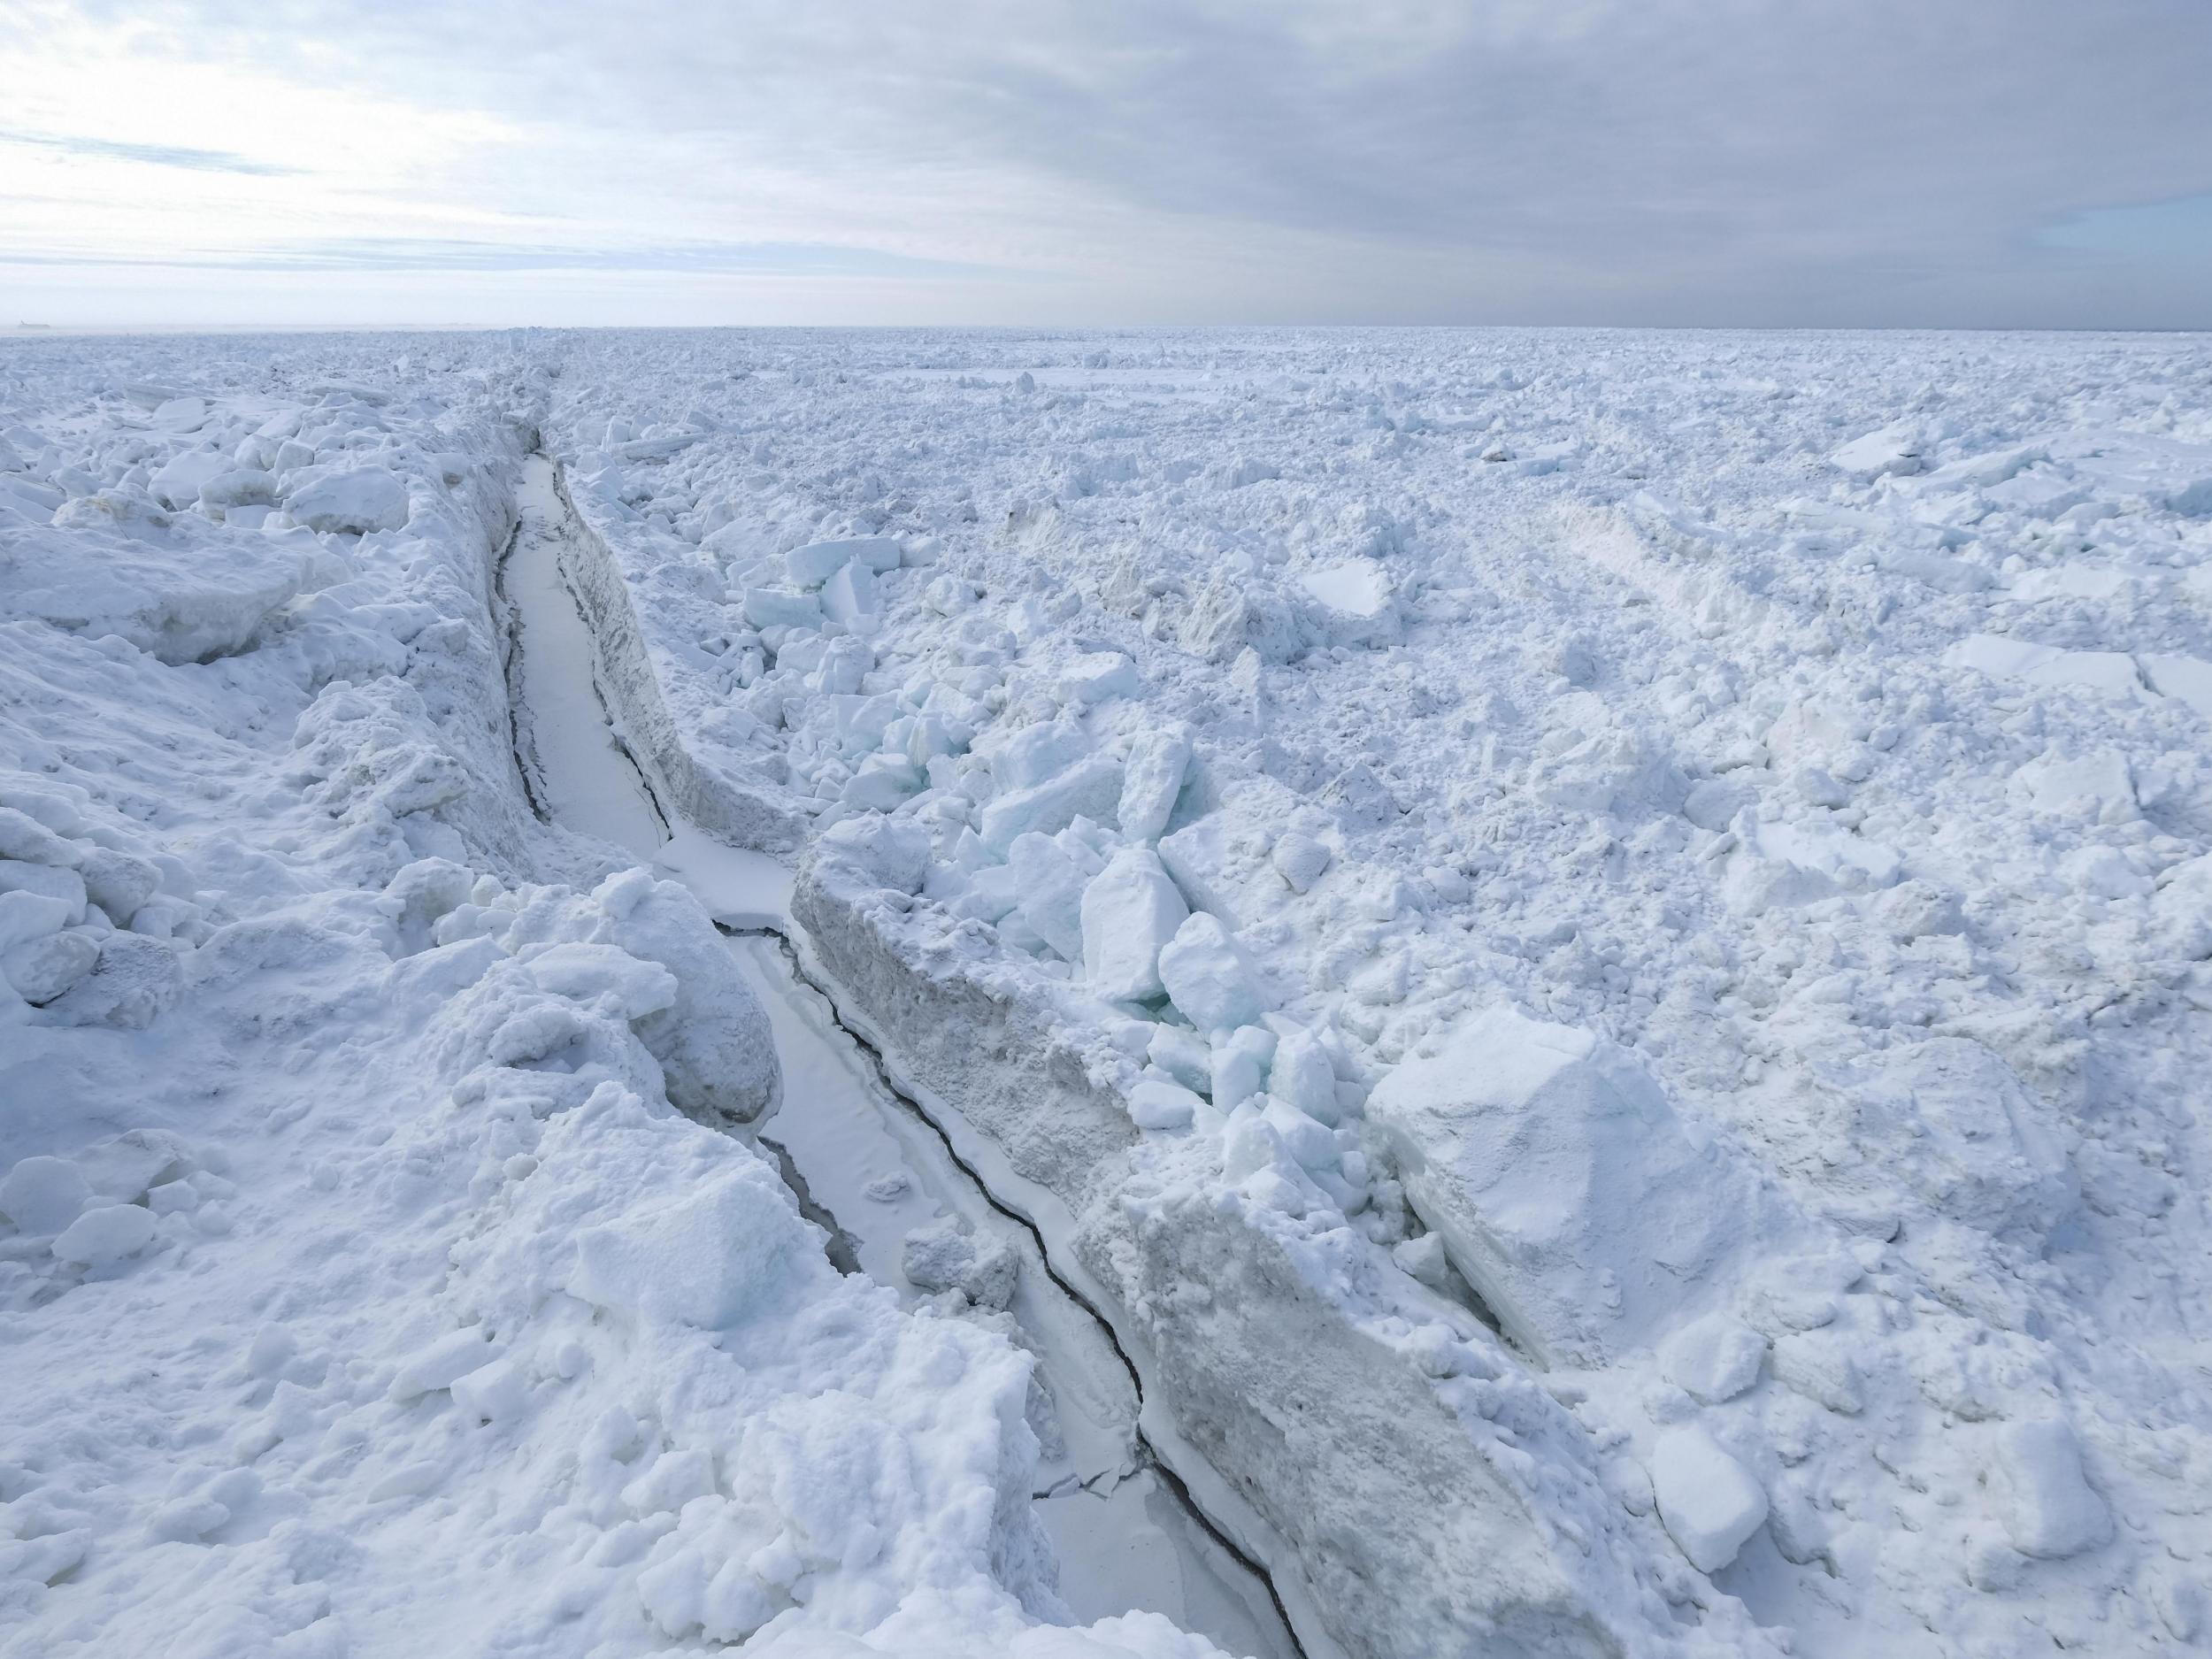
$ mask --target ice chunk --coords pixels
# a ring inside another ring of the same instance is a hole
[[[578,1233],[568,1289],[596,1306],[659,1322],[679,1323],[709,1330],[729,1328],[763,1302],[775,1300],[790,1279],[789,1262],[807,1250],[806,1228],[788,1197],[763,1164],[735,1165],[718,1180]]]
[[[1259,1094],[1279,1041],[1272,1033],[1259,1025],[1245,1025],[1222,1034],[1210,1047],[1211,1099],[1217,1109],[1228,1110]]]
[[[1759,822],[1747,809],[1735,821],[1740,844],[1730,857],[1722,884],[1723,896],[1732,910],[1743,916],[1811,903],[1845,891],[1871,891],[1894,883],[1902,864],[1895,851],[1841,829],[1819,823]]]
[[[0,893],[27,892],[58,900],[69,907],[69,922],[73,926],[84,919],[88,895],[85,881],[78,870],[52,865],[31,864],[0,858]]]
[[[818,628],[825,618],[820,601],[816,595],[768,588],[749,588],[742,594],[742,611],[750,626],[763,629],[773,626]]]
[[[1305,572],[1298,580],[1306,592],[1326,609],[1357,620],[1371,620],[1382,615],[1391,606],[1393,591],[1388,573],[1372,559],[1358,557]]]
[[[1158,976],[1177,1008],[1201,1031],[1211,1032],[1256,1023],[1265,1010],[1259,990],[1239,948],[1217,918],[1202,910],[1184,920],[1159,956]]]
[[[501,1356],[505,1350],[498,1344],[487,1342],[485,1331],[478,1327],[469,1327],[447,1333],[409,1358],[397,1368],[388,1391],[391,1398],[403,1402],[427,1393],[449,1387],[455,1381]]]
[[[1000,744],[989,757],[993,782],[1002,793],[1030,788],[1054,778],[1089,755],[1092,743],[1079,724],[1069,718],[1026,726]]]
[[[816,542],[793,549],[783,557],[787,579],[795,588],[814,588],[825,583],[841,568],[856,562],[871,572],[886,572],[900,566],[900,542],[896,537],[873,536]]]
[[[1767,1350],[1766,1339],[1750,1326],[1726,1314],[1711,1314],[1686,1325],[1669,1337],[1658,1350],[1661,1367],[1667,1378],[1702,1403],[1714,1404],[1732,1399],[1755,1385],[1761,1374]]]
[[[2139,699],[2146,694],[2134,657],[2124,652],[2070,650],[2055,646],[1987,634],[1973,634],[1955,643],[1946,651],[1943,660],[1947,666],[1968,668],[1996,679],[2015,680],[2036,687],[2080,687],[2110,695]]]
[[[1198,1094],[1177,1082],[1164,1079],[1141,1079],[1132,1087],[1126,1101],[1131,1119],[1141,1129],[1164,1130],[1188,1126],[1202,1102]]]
[[[1776,1339],[1772,1351],[1772,1366],[1777,1380],[1790,1390],[1840,1415],[1857,1415],[1864,1407],[1857,1368],[1843,1338],[1833,1329],[1818,1329],[1801,1333],[1785,1333]]]
[[[0,950],[8,950],[57,933],[72,924],[73,906],[64,898],[22,890],[0,891]]]
[[[1329,1055],[1318,1038],[1310,1031],[1298,1028],[1279,1037],[1269,1073],[1268,1092],[1309,1117],[1326,1125],[1337,1123],[1340,1114],[1335,1079]]]
[[[62,534],[22,539],[11,547],[13,563],[0,562],[0,609],[18,617],[34,617],[93,639],[112,633],[172,664],[195,662],[237,649],[250,641],[270,611],[299,593],[305,568],[297,546],[230,535],[219,551],[201,545],[181,558],[173,548],[87,521]]]
[[[919,892],[932,855],[927,828],[910,818],[898,818],[870,814],[843,820],[822,834],[815,848],[818,859],[836,861],[876,887],[910,895]]]
[[[1434,1048],[1402,1063],[1373,1090],[1367,1111],[1387,1134],[1412,1205],[1513,1336],[1547,1363],[1600,1363],[1674,1313],[1686,1283],[1718,1276],[1749,1246],[1767,1247],[1786,1222],[1753,1176],[1709,1142],[1701,1145],[1686,1133],[1661,1088],[1626,1051],[1585,1031],[1532,1019],[1505,1006],[1464,1018]]]
[[[1001,1311],[1010,1306],[1020,1262],[1011,1245],[995,1239],[979,1238],[964,1222],[949,1220],[908,1233],[902,1243],[902,1271],[910,1284],[926,1292],[959,1291],[977,1306]]]
[[[80,1170],[70,1160],[49,1156],[36,1156],[19,1161],[0,1182],[0,1210],[26,1235],[42,1236],[58,1233],[74,1221],[91,1196],[91,1188]]]
[[[1311,1171],[1335,1168],[1341,1154],[1334,1135],[1328,1127],[1271,1094],[1264,1098],[1262,1112],[1286,1150],[1301,1168]]]
[[[1302,895],[1310,890],[1329,866],[1333,855],[1327,847],[1312,837],[1295,831],[1287,831],[1277,838],[1270,855],[1271,864],[1294,892]]]
[[[1085,888],[1079,906],[1085,976],[1094,994],[1111,1001],[1137,1001],[1160,995],[1163,986],[1160,966],[1161,953],[1189,914],[1181,895],[1155,855],[1146,849],[1122,849]]]
[[[511,1421],[525,1413],[529,1402],[528,1382],[519,1367],[511,1359],[497,1359],[457,1379],[450,1385],[450,1393],[457,1408],[480,1421],[497,1423]]]
[[[1996,1433],[1996,1455],[1990,1464],[1988,1483],[2008,1539],[2024,1555],[2041,1559],[2062,1559],[2105,1544],[2114,1534],[2113,1522],[2108,1504],[2085,1479],[2078,1443],[2069,1424],[2058,1417],[2042,1417],[2004,1425]]]
[[[1164,830],[1182,787],[1193,750],[1187,729],[1179,724],[1142,732],[1133,740],[1125,765],[1118,821],[1123,834],[1134,841],[1156,841]]]
[[[75,868],[83,861],[78,849],[27,814],[12,807],[0,807],[0,860]]]
[[[155,895],[160,886],[160,869],[150,860],[100,847],[86,856],[79,868],[89,898],[119,925],[127,923],[131,916]]]
[[[1769,1503],[1766,1493],[1751,1473],[1701,1427],[1687,1425],[1667,1430],[1657,1440],[1651,1474],[1658,1510],[1667,1531],[1695,1567],[1709,1574],[1727,1566],[1766,1517]]]
[[[903,754],[879,753],[864,757],[858,771],[840,792],[839,799],[845,804],[881,812],[892,811],[925,786],[920,770]]]
[[[1089,707],[1116,697],[1134,697],[1141,687],[1141,681],[1134,663],[1122,652],[1094,652],[1079,657],[1058,675],[1058,687],[1062,699],[1079,707]]]
[[[1147,1051],[1147,1057],[1173,1079],[1194,1091],[1210,1094],[1211,1086],[1211,1057],[1210,1046],[1199,1033],[1171,1025],[1159,1025],[1153,1028]]]
[[[228,457],[212,450],[183,452],[165,464],[148,482],[149,494],[171,509],[182,509],[196,502],[204,485],[234,467]]]
[[[174,950],[161,941],[131,933],[116,933],[102,936],[93,969],[46,1006],[47,1016],[58,1024],[81,1025],[103,1025],[121,1029],[144,1029],[173,1002],[181,984],[182,972]]]
[[[215,475],[201,486],[198,495],[201,503],[224,511],[247,505],[273,503],[278,496],[277,480],[268,472],[256,468],[231,468]]]
[[[542,989],[586,1003],[607,999],[625,1020],[635,1020],[669,1007],[676,1001],[677,987],[674,976],[658,964],[644,962],[616,946],[603,943],[573,941],[553,944],[527,956],[530,975]]]
[[[2139,659],[2144,674],[2154,691],[2184,703],[2208,722],[2212,722],[2212,662],[2185,656],[2164,654],[2146,654]]]
[[[88,1209],[64,1230],[50,1247],[56,1258],[90,1267],[105,1266],[141,1251],[155,1239],[156,1221],[150,1210],[134,1204],[117,1204]]]
[[[982,807],[979,834],[987,848],[1002,857],[1017,837],[1033,832],[1049,834],[1067,826],[1079,815],[1103,822],[1112,815],[1118,803],[1122,785],[1122,768],[1107,756],[1094,757],[1035,786],[996,796]]]
[[[54,933],[0,950],[0,976],[26,1002],[42,1006],[60,996],[92,970],[98,955],[98,942],[89,932],[75,930]]]
[[[1917,431],[1912,423],[1900,422],[1862,436],[1839,449],[1831,456],[1831,465],[1856,478],[1869,481],[1886,475],[1910,476],[1924,470]]]
[[[409,522],[411,508],[405,484],[391,472],[379,468],[359,468],[326,474],[290,492],[285,502],[286,510],[296,521],[320,533],[367,533],[401,529]]]
[[[858,559],[849,560],[831,575],[823,587],[819,599],[826,616],[849,627],[864,618],[876,615],[879,608],[875,579],[868,565]]]
[[[2140,815],[2133,774],[2126,757],[2116,751],[2107,750],[2070,757],[2050,751],[2020,767],[2011,781],[2015,790],[2025,795],[2038,811],[2055,814],[2079,812],[2106,823],[2129,822]]]
[[[1015,887],[1016,904],[1031,927],[1061,956],[1071,963],[1083,960],[1082,903],[1087,876],[1051,837],[1033,832],[1017,838],[1008,853]]]

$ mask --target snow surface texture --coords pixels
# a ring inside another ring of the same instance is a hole
[[[1763,1650],[1869,1655],[2162,1652],[2201,1635],[2208,1464],[2200,1113],[2212,972],[2212,350],[2197,339],[1327,333],[1177,335],[678,335],[561,338],[546,428],[579,508],[622,572],[678,741],[815,833],[796,906],[821,956],[891,1048],[1072,1212],[1084,1263],[1156,1350],[1183,1430],[1277,1526],[1355,1652]]]
[[[0,357],[0,1344],[9,1357],[0,1432],[0,1654],[40,1659],[72,1655],[641,1654],[746,1640],[762,1653],[1207,1656],[1213,1649],[1149,1614],[1060,1629],[1051,1554],[1032,1511],[1031,1357],[984,1322],[904,1306],[894,1290],[837,1272],[772,1165],[716,1125],[757,1117],[779,1088],[766,1024],[696,901],[683,888],[532,818],[511,749],[495,572],[545,387],[543,364],[501,339],[41,342]]]

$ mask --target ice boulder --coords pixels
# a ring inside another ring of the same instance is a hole
[[[19,1161],[0,1182],[0,1210],[25,1234],[43,1236],[59,1233],[72,1224],[90,1200],[91,1187],[75,1164],[65,1158],[36,1155]]]
[[[1727,1566],[1767,1517],[1770,1502],[1764,1490],[1748,1471],[1701,1427],[1687,1425],[1668,1430],[1658,1438],[1650,1474],[1661,1520],[1686,1557],[1702,1572],[1712,1573]]]
[[[83,863],[82,853],[74,846],[25,812],[12,807],[0,806],[0,860],[73,868]]]
[[[1179,890],[1152,851],[1134,848],[1122,849],[1084,889],[1080,914],[1085,974],[1092,992],[1110,1001],[1137,1001],[1159,995],[1164,987],[1159,966],[1163,951],[1189,913]]]
[[[29,1004],[43,1005],[58,998],[89,973],[98,956],[98,941],[91,931],[72,929],[0,950],[0,978]]]
[[[2113,1536],[2114,1525],[2108,1506],[2085,1479],[2078,1444],[2070,1427],[2060,1417],[2044,1417],[2007,1424],[1997,1433],[1996,1455],[1989,1466],[1988,1484],[2008,1538],[2023,1554],[2040,1559],[2062,1559],[2105,1544]]]
[[[809,1250],[808,1229],[785,1188],[764,1163],[732,1160],[725,1173],[700,1187],[680,1190],[658,1204],[641,1203],[617,1219],[580,1231],[566,1288],[594,1306],[656,1323],[677,1323],[711,1331],[734,1326],[757,1308],[779,1300],[793,1280],[792,1261]]]
[[[1329,867],[1333,855],[1326,846],[1312,837],[1295,831],[1286,831],[1276,840],[1269,856],[1272,866],[1294,892],[1303,895]]]
[[[1134,841],[1154,841],[1164,831],[1184,782],[1193,751],[1187,729],[1179,724],[1141,732],[1133,742],[1125,767],[1118,821],[1123,834]]]
[[[167,461],[149,480],[148,490],[162,504],[173,509],[183,509],[197,501],[205,484],[234,468],[230,457],[214,450],[195,451],[182,453]]]
[[[1298,1028],[1279,1037],[1269,1073],[1268,1087],[1272,1095],[1323,1124],[1335,1125],[1340,1114],[1333,1069],[1328,1053],[1318,1038],[1310,1031]]]
[[[1369,1097],[1368,1116],[1386,1132],[1410,1203],[1514,1339],[1547,1364],[1602,1363],[1676,1315],[1686,1292],[1726,1279],[1747,1251],[1765,1248],[1792,1223],[1753,1175],[1715,1144],[1686,1133],[1660,1087],[1629,1053],[1588,1032],[1535,1020],[1505,1006],[1467,1017],[1387,1075]]]
[[[1733,821],[1739,844],[1731,856],[1721,885],[1724,902],[1739,915],[1757,915],[1771,910],[1808,904],[1847,892],[1875,892],[1895,884],[1902,864],[1895,851],[1843,829],[1821,823],[1760,822],[1748,809]]]
[[[1078,963],[1083,958],[1082,901],[1087,878],[1073,859],[1051,836],[1032,833],[1018,837],[1009,850],[1008,862],[1014,883],[1015,904],[1031,928],[1065,960]]]
[[[359,468],[328,473],[292,490],[286,499],[286,510],[296,521],[320,533],[369,533],[400,529],[409,522],[411,507],[405,485],[396,475],[380,468]]]
[[[1196,1092],[1169,1078],[1145,1078],[1132,1087],[1126,1100],[1131,1120],[1142,1129],[1164,1130],[1185,1127],[1191,1124],[1202,1102]]]
[[[743,613],[749,624],[761,629],[776,626],[815,628],[820,626],[825,618],[819,598],[812,594],[771,588],[750,588],[743,591],[741,601]]]
[[[994,1239],[979,1239],[965,1222],[949,1220],[908,1233],[902,1246],[902,1271],[914,1287],[931,1294],[956,1289],[976,1306],[1002,1311],[1011,1304],[1020,1261],[1011,1245]]]
[[[841,569],[856,562],[867,572],[879,573],[899,568],[902,549],[896,537],[876,536],[844,539],[812,543],[791,549],[783,557],[787,579],[795,588],[818,588]]]
[[[702,1118],[749,1121],[768,1109],[777,1098],[780,1078],[770,1024],[699,901],[686,888],[636,868],[609,878],[593,895],[609,912],[613,945],[556,947],[565,950],[600,950],[631,960],[637,972],[618,975],[633,1029],[663,1066],[668,1099],[680,1110]],[[588,985],[594,983],[595,964],[577,961],[567,967]],[[544,981],[543,957],[531,963],[532,973]]]
[[[1079,657],[1060,673],[1057,688],[1063,700],[1078,707],[1088,707],[1118,697],[1135,697],[1142,685],[1134,662],[1118,651],[1089,653]]]
[[[988,757],[994,784],[1002,793],[1027,789],[1048,781],[1087,757],[1092,742],[1078,722],[1065,718],[1053,721],[1040,721],[1022,728],[998,744]]]
[[[1845,444],[1832,455],[1831,463],[1839,470],[1867,482],[1886,475],[1911,476],[1925,470],[1920,437],[1915,424],[1901,421],[1872,432]]]
[[[1260,1025],[1248,1025],[1219,1033],[1210,1047],[1210,1096],[1217,1108],[1227,1110],[1259,1094],[1280,1042],[1273,1033]]]
[[[91,970],[43,1007],[44,1022],[65,1025],[104,1025],[122,1029],[145,1029],[173,1001],[181,987],[182,971],[175,950],[163,941],[127,933],[112,933],[102,936]]]
[[[1665,1376],[1703,1404],[1721,1403],[1746,1391],[1759,1379],[1767,1354],[1767,1340],[1750,1326],[1727,1314],[1715,1312],[1678,1329],[1660,1346],[1659,1359]]]
[[[197,518],[179,519],[176,539],[191,547],[195,557],[180,557],[173,547],[149,545],[108,524],[83,524],[61,534],[27,535],[12,545],[12,560],[0,560],[0,611],[16,618],[34,618],[93,639],[111,633],[171,665],[197,662],[238,650],[250,642],[270,613],[299,593],[307,572],[297,548],[217,531]],[[203,545],[202,538],[224,537],[219,551]]]
[[[932,856],[927,827],[913,819],[869,814],[843,820],[822,833],[815,845],[814,858],[826,875],[834,871],[849,882],[856,879],[868,887],[911,895],[919,892]]]
[[[856,558],[849,560],[829,577],[821,589],[820,602],[825,613],[830,619],[849,627],[878,613],[879,607],[875,577],[869,565]]]
[[[1190,915],[1159,956],[1159,976],[1171,1000],[1198,1030],[1210,1032],[1254,1024],[1264,1010],[1257,984],[1240,949],[1217,918],[1203,911]]]
[[[979,835],[987,849],[1002,856],[1017,837],[1028,833],[1054,833],[1081,816],[1102,823],[1111,818],[1118,805],[1123,782],[1122,767],[1109,757],[1095,755],[1041,783],[995,796],[983,806],[979,817]]]
[[[106,1266],[144,1249],[155,1238],[156,1224],[150,1209],[133,1204],[113,1204],[86,1210],[60,1233],[50,1248],[58,1260],[94,1268]]]

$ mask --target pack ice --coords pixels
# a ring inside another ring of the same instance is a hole
[[[1142,1381],[1152,1444],[1278,1592],[1309,1652],[1384,1656],[2169,1654],[2205,1640],[2204,1079],[2212,1073],[2212,346],[2195,337],[1288,331],[977,336],[926,332],[35,343],[9,362],[0,495],[12,782],[1,781],[0,965],[13,990],[0,1286],[28,1381],[0,1463],[9,1615],[41,1654],[174,1638],[180,1652],[423,1640],[612,1653],[748,1640],[763,1652],[1196,1652],[1153,1617],[1064,1629],[1029,1494],[1028,1362],[989,1311],[949,1317],[834,1270],[774,1169],[719,1130],[779,1097],[757,1013],[711,967],[710,904],[532,817],[508,757],[491,565],[534,438],[588,534],[572,576],[614,724],[679,829],[791,859],[793,948],[837,1010],[1102,1317]],[[1004,1264],[956,1226],[910,1237],[909,1282],[987,1310]]]

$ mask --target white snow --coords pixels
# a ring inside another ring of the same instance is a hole
[[[810,1125],[769,1062],[763,972],[705,922],[786,914],[728,842],[798,860],[788,902],[810,968],[1044,1233],[1146,1379],[1146,1420],[1301,1618],[1365,1656],[1525,1647],[1662,1655],[2162,1654],[2200,1628],[2197,1488],[2212,1445],[2201,1256],[2212,916],[2211,348],[2194,337],[1292,332],[981,335],[918,332],[18,342],[0,380],[0,1333],[20,1363],[0,1471],[0,1601],[39,1654],[114,1648],[634,1652],[748,1637],[766,1650],[1177,1650],[1120,1578],[1081,1566],[1083,1632],[1056,1627],[1050,1539],[1079,1564],[1087,1494],[1028,1497],[1055,1458],[1031,1420],[1024,1262],[1004,1316],[922,1256],[903,1274],[900,1240],[958,1210],[875,1156],[856,1107]],[[557,831],[536,824],[512,768],[492,564],[520,489],[557,489],[584,526],[510,562],[510,597],[580,606],[576,639],[524,639],[519,746]],[[799,1195],[726,1126],[804,1141],[803,1177],[876,1281],[837,1272]],[[606,760],[603,703],[645,780],[559,795],[565,759]],[[451,1339],[457,1372],[395,1399],[403,1369]]]

